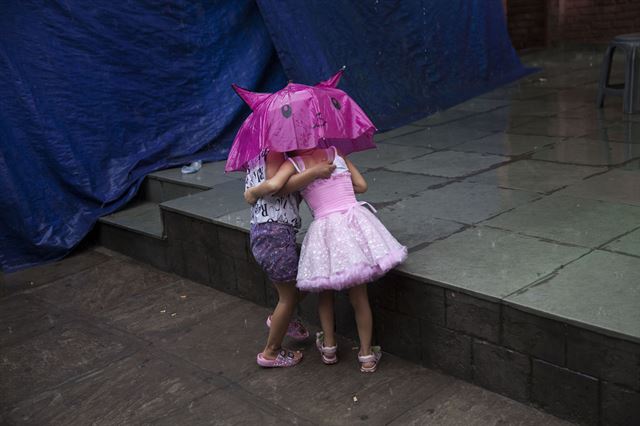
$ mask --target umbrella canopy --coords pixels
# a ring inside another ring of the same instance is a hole
[[[340,70],[333,77],[314,86],[291,83],[275,93],[255,93],[233,85],[239,96],[248,104],[252,111],[241,127],[234,141],[227,160],[225,171],[245,170],[249,161],[255,158],[264,149],[280,152],[284,152],[321,147],[336,146],[344,156],[352,152],[375,148],[373,137],[376,129],[372,122],[352,98],[336,87],[344,71]]]

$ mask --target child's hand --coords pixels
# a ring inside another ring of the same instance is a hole
[[[327,161],[323,161],[313,167],[316,178],[322,178],[324,179],[329,178],[336,167],[335,165]]]
[[[244,195],[245,201],[251,205],[253,205],[257,202],[257,198],[253,191],[251,191],[251,187],[244,192]]]

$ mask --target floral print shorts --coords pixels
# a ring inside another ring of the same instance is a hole
[[[297,276],[299,255],[296,244],[296,231],[293,226],[276,222],[268,223],[252,224],[250,232],[250,240],[251,250],[256,261],[266,273],[271,281],[276,282],[288,282],[295,281]]]

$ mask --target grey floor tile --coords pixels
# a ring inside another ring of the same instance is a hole
[[[617,122],[605,128],[588,135],[587,137],[600,140],[633,144],[640,144],[640,121],[631,121],[626,118],[635,115],[621,114],[623,116]],[[635,116],[639,116],[636,113]]]
[[[583,137],[598,130],[608,125],[607,123],[578,118],[538,118],[513,128],[509,132],[516,134],[527,134],[547,136],[566,137]]]
[[[249,392],[260,395],[272,403],[290,410],[294,409],[298,414],[319,424],[343,425],[363,421],[367,421],[374,424],[384,424],[436,393],[452,380],[452,379],[386,354],[382,358],[379,369],[375,374],[367,375],[360,373],[356,358],[357,350],[353,350],[350,343],[346,341],[339,341],[339,363],[329,367],[322,365],[317,352],[312,350],[305,352],[306,358],[294,369],[289,369],[276,374],[272,371],[261,370],[241,381],[240,385]],[[309,387],[310,382],[315,386]]]
[[[413,123],[411,124],[415,126],[428,127],[440,125],[458,120],[465,117],[468,117],[477,113],[477,111],[463,110],[459,110],[452,108],[447,110],[437,112],[427,117]],[[492,100],[487,100],[490,103],[495,101]],[[496,101],[499,102],[505,102],[503,101]]]
[[[526,286],[586,253],[587,249],[565,246],[543,241],[509,232],[483,227],[469,229],[433,243],[424,249],[411,253],[408,260],[397,269],[452,288],[461,289],[493,300],[502,298]]]
[[[626,170],[614,169],[607,172],[570,185],[566,188],[558,192],[559,194],[598,200],[615,202],[640,206],[640,170],[636,171]]]
[[[5,348],[10,344],[30,338],[46,332],[50,329],[59,325],[66,320],[57,309],[52,309],[46,304],[38,303],[31,297],[24,295],[16,295],[9,298],[0,299],[0,347]]]
[[[119,211],[101,218],[101,222],[107,223],[115,226],[144,234],[153,237],[160,238],[163,234],[163,227],[159,205],[153,202],[143,202],[130,205]]]
[[[577,109],[583,106],[585,104],[572,102],[553,102],[536,99],[531,100],[517,100],[513,101],[503,109],[506,113],[512,117],[524,117],[528,116],[535,117],[553,117],[560,113]]]
[[[0,296],[39,286],[73,274],[107,261],[110,257],[93,250],[88,250],[83,252],[70,255],[63,260],[35,267],[29,268],[19,272],[4,274],[3,278],[0,282]]]
[[[510,160],[506,157],[488,154],[470,153],[451,151],[441,151],[411,160],[400,162],[387,167],[390,170],[405,172],[425,174],[433,176],[450,177],[448,178],[461,177],[487,169],[498,164]]]
[[[452,124],[466,128],[489,132],[508,132],[517,127],[536,119],[535,117],[518,115],[512,114],[508,108],[501,108],[499,109],[474,115],[470,117],[462,119]]]
[[[595,83],[571,88],[563,89],[553,93],[545,95],[539,98],[540,100],[563,104],[570,103],[594,104],[597,97],[597,87]]]
[[[378,143],[377,149],[354,153],[349,156],[350,160],[362,171],[371,168],[376,168],[383,167],[401,161],[421,156],[433,152],[433,150],[424,148],[408,146],[394,145],[386,143]]]
[[[557,89],[540,88],[515,84],[504,86],[479,96],[480,98],[493,99],[516,100],[532,99],[557,92]]]
[[[386,143],[401,145],[434,149],[441,149],[457,145],[489,135],[492,131],[479,130],[460,125],[456,121],[452,123],[425,128],[423,127],[420,131],[387,139]]]
[[[183,425],[227,425],[231,426],[240,425],[281,425],[285,424],[298,425],[312,425],[315,424],[297,415],[293,412],[264,401],[261,397],[247,392],[235,386],[216,391],[194,400],[185,407],[164,415],[151,421],[155,425],[164,425],[168,426]]]
[[[494,218],[484,223],[487,225],[561,242],[579,245],[586,247],[597,247],[620,235],[632,230],[637,226],[640,215],[640,207],[567,196],[556,194],[542,198],[543,199],[519,207]]]
[[[640,258],[596,250],[564,268],[549,280],[506,299],[510,303],[532,310],[540,311],[581,324],[620,335],[629,336],[634,340],[640,342],[640,272]]]
[[[155,346],[214,374],[219,374],[230,380],[235,381],[252,374],[259,369],[255,360],[255,356],[264,349],[267,337],[267,329],[265,322],[270,310],[250,303],[245,303],[238,306],[234,304],[222,308],[216,314],[197,324],[170,334],[160,335],[152,342]]]
[[[51,284],[34,290],[31,294],[35,297],[49,303],[62,307],[68,307],[91,314],[95,315],[147,290],[165,286],[178,280],[178,277],[132,261],[113,259],[74,275],[70,275]]]
[[[534,200],[539,196],[529,192],[498,188],[494,185],[489,185],[478,183],[462,182],[448,185],[441,188],[425,191],[414,197],[408,198],[392,207],[396,210],[402,209],[413,213],[416,217],[421,219],[434,218],[457,221],[462,223],[471,224],[483,221],[502,212]]]
[[[507,156],[517,156],[541,150],[554,144],[561,141],[564,138],[555,137],[528,135],[521,135],[498,132],[482,138],[478,139],[456,146],[452,149],[458,151],[474,152],[492,154]]]
[[[241,210],[225,214],[215,219],[215,222],[223,223],[233,228],[248,231],[250,228],[251,214],[251,210],[249,206]]]
[[[180,329],[186,328],[206,318],[210,315],[234,303],[238,303],[237,298],[185,279],[180,279],[169,286],[153,290],[134,296],[111,308],[100,312],[99,316],[120,329],[152,341]]]
[[[87,372],[104,367],[116,359],[132,352],[125,343],[116,337],[80,324],[67,322],[54,326],[45,333],[3,348],[0,366],[0,399],[5,409],[18,402]]]
[[[36,424],[99,424],[112,425],[135,424],[149,424],[152,420],[189,405],[203,395],[221,388],[221,386],[178,365],[144,354],[140,353],[109,365],[105,368],[86,376],[75,379],[54,390],[45,391],[39,390],[33,396],[17,405],[10,413],[10,418],[17,423]]]
[[[436,177],[402,173],[383,170],[375,170],[362,174],[368,184],[368,189],[366,193],[357,195],[359,199],[374,203],[386,203],[399,200],[405,198],[409,195],[424,191],[431,186],[441,184],[447,181],[447,179]]]
[[[464,225],[446,220],[439,219],[432,217],[427,217],[421,214],[417,214],[412,205],[406,203],[407,199],[389,206],[378,210],[377,216],[385,226],[400,243],[410,248],[422,244],[434,241],[447,236],[461,229]]]
[[[509,105],[511,102],[507,100],[495,99],[491,99],[476,97],[461,103],[451,108],[452,110],[457,111],[484,112],[490,111],[499,108]]]
[[[209,220],[226,215],[226,214],[244,209],[247,205],[243,197],[244,189],[244,182],[241,180],[235,180],[217,185],[212,189],[189,196],[168,201],[161,204],[162,208],[176,212],[186,214],[193,217],[204,220]]]
[[[615,240],[605,246],[605,249],[617,252],[633,255],[640,257],[640,228]]]
[[[608,142],[600,140],[584,138],[573,138],[557,143],[548,149],[539,151],[531,157],[535,159],[564,163],[584,165],[607,166],[618,165],[629,161],[635,158],[640,158],[640,145],[624,144]]]
[[[181,174],[181,167],[173,168],[160,171],[151,174],[150,176],[158,180],[183,184],[205,189],[211,188],[219,184],[239,179],[244,180],[245,174],[239,172],[225,173],[224,168],[226,161],[220,161],[216,162],[204,163],[200,171],[192,174]]]
[[[384,141],[391,138],[406,134],[415,132],[421,130],[421,128],[417,126],[410,125],[406,125],[395,129],[384,132],[378,133],[374,136],[374,141],[377,143]]]
[[[390,425],[430,425],[453,426],[463,425],[468,426],[492,426],[507,425],[534,426],[542,425],[551,426],[570,426],[571,423],[562,421],[554,417],[502,396],[457,380],[455,383],[393,421]]]
[[[583,182],[586,177],[606,170],[606,168],[600,167],[579,166],[531,160],[523,160],[507,164],[480,174],[468,178],[469,181],[496,185],[500,187],[525,190],[543,193],[555,190],[571,184]]]

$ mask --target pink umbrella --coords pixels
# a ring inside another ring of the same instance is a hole
[[[236,92],[249,106],[253,111],[242,125],[234,141],[227,160],[225,171],[245,170],[249,161],[255,158],[264,149],[280,152],[286,152],[311,148],[335,146],[344,154],[374,148],[373,136],[376,130],[375,126],[353,99],[336,87],[344,71],[344,67],[331,78],[314,86],[290,83],[284,88],[274,93],[254,93],[232,84]]]

